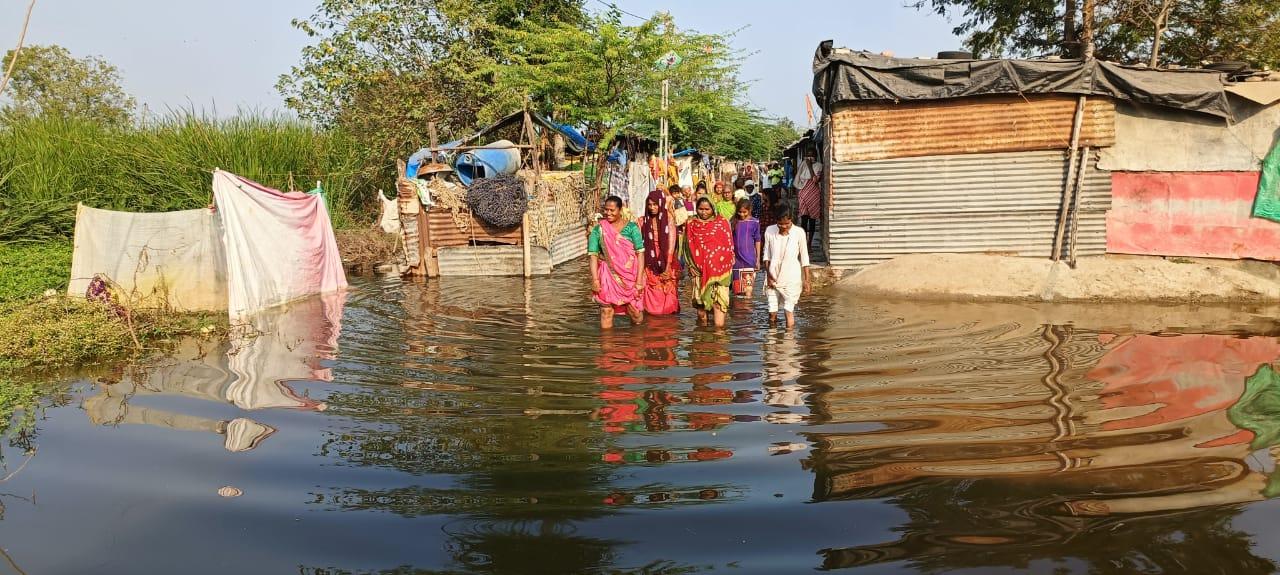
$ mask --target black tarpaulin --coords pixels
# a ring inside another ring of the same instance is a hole
[[[1129,67],[1103,61],[1057,60],[949,60],[893,58],[867,52],[832,48],[828,40],[819,46],[813,62],[813,93],[823,110],[830,112],[830,105],[851,101],[919,101],[999,94],[1045,94],[1052,93],[1102,96],[1231,118],[1221,73],[1207,70],[1159,70]]]

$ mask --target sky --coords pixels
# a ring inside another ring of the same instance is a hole
[[[26,44],[60,44],[79,57],[96,54],[119,67],[125,89],[153,112],[185,107],[227,116],[244,109],[268,113],[285,109],[274,87],[278,77],[298,61],[307,36],[289,26],[291,19],[310,16],[319,0],[37,0],[26,39]],[[712,33],[737,32],[733,45],[745,55],[741,72],[745,100],[770,116],[791,118],[803,127],[806,122],[804,96],[810,90],[812,56],[819,41],[832,38],[837,46],[876,51],[891,50],[898,56],[930,56],[939,51],[959,48],[960,40],[951,34],[952,23],[939,16],[904,6],[905,0],[853,0],[823,3],[749,0],[615,0],[621,10],[644,18],[662,10],[671,13],[678,27]],[[28,0],[0,0],[0,54],[16,45]],[[606,10],[605,0],[586,0],[589,11]],[[624,21],[639,22],[637,18],[624,14]]]

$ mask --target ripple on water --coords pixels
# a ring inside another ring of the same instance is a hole
[[[818,293],[804,302],[795,332],[767,328],[762,300],[735,310],[728,330],[695,327],[691,313],[600,333],[579,264],[548,278],[357,279],[345,298],[315,298],[263,320],[259,337],[212,349],[188,346],[161,367],[112,373],[101,385],[77,387],[67,407],[50,406],[28,440],[41,455],[5,485],[13,495],[39,490],[41,504],[7,499],[0,534],[27,572],[163,571],[181,563],[192,571],[391,572],[401,566],[449,572],[680,573],[704,570],[774,573],[872,566],[891,571],[1014,570],[1270,572],[1276,547],[1247,527],[1253,514],[1269,521],[1280,432],[1273,431],[1279,346],[1265,311],[903,303]],[[220,554],[217,566],[185,563],[183,558],[243,547],[253,540],[255,553]],[[107,553],[131,559],[101,567]],[[226,485],[240,491],[234,499],[217,497]],[[76,539],[74,553],[54,542]]]

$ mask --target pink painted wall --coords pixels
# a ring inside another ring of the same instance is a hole
[[[1280,223],[1249,216],[1260,176],[1257,172],[1121,172],[1112,172],[1112,205],[1107,217],[1107,252],[1146,255],[1205,257],[1280,261]]]

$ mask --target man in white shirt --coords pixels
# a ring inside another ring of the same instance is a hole
[[[767,271],[766,292],[770,320],[770,324],[776,323],[779,306],[785,313],[787,329],[794,328],[794,308],[801,295],[810,294],[808,242],[807,235],[803,229],[794,225],[792,209],[784,205],[778,211],[776,224],[768,227],[764,235],[763,258],[763,268]]]

